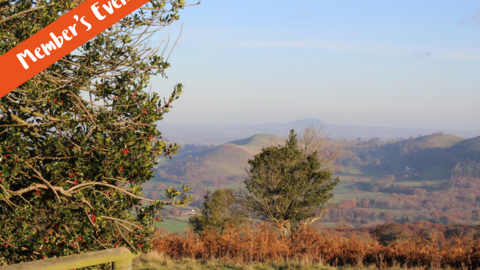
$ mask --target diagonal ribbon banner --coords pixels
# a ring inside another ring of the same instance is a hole
[[[142,6],[150,0],[87,0],[34,35],[0,57],[0,98],[4,96],[36,75],[99,34],[103,31]]]

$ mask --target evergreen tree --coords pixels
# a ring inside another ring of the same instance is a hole
[[[195,215],[189,219],[189,224],[197,234],[204,231],[209,227],[215,227],[218,231],[223,232],[228,224],[233,225],[238,227],[244,225],[247,221],[244,212],[237,207],[233,189],[218,189],[213,192],[207,190],[204,197],[204,201],[202,206],[201,215]]]
[[[246,186],[246,191],[239,195],[239,199],[245,210],[255,218],[269,222],[281,231],[284,236],[289,236],[294,229],[301,223],[308,224],[319,219],[333,194],[330,193],[334,187],[339,182],[339,178],[332,179],[332,172],[328,169],[323,169],[318,157],[318,153],[314,152],[307,155],[298,149],[296,134],[291,130],[289,138],[284,146],[274,146],[262,149],[261,153],[255,155],[253,160],[249,160],[250,169],[249,176],[244,182]]]

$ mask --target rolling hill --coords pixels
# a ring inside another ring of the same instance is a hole
[[[415,138],[411,137],[405,140],[386,142],[359,142],[355,144],[348,142],[345,145],[346,149],[350,151],[350,155],[343,160],[344,172],[355,172],[357,176],[366,175],[374,176],[387,175],[391,175],[416,181],[428,180],[432,181],[443,180],[449,180],[456,165],[465,161],[466,159],[480,161],[480,148],[480,144],[477,146],[480,137],[468,139],[449,134],[434,133],[434,134]],[[410,175],[404,171],[406,167],[411,168]]]
[[[190,183],[201,182],[205,185],[226,184],[230,181],[244,178],[246,175],[247,163],[253,156],[261,151],[262,147],[282,143],[284,139],[275,135],[265,134],[258,134],[251,137],[219,145],[211,149],[192,154],[162,165],[158,167],[155,181],[160,182],[181,182]]]
[[[249,159],[253,158],[253,156],[261,151],[262,147],[267,147],[271,145],[281,143],[284,139],[275,135],[265,134],[258,134],[248,138],[235,141],[220,145],[214,148],[203,155],[202,158],[204,165],[207,166],[207,171],[213,176],[223,176],[228,178],[246,175],[245,171],[247,168],[247,163]]]
[[[374,137],[378,137],[383,140],[388,140],[400,138],[404,139],[413,136],[417,136],[420,134],[431,134],[438,131],[433,129],[379,127],[371,126],[347,125],[338,125],[324,122],[317,119],[304,119],[285,123],[268,123],[256,125],[250,124],[174,124],[159,122],[158,127],[162,132],[165,138],[178,143],[213,144],[217,145],[251,136],[255,134],[266,133],[284,137],[287,136],[290,129],[295,129],[297,132],[304,129],[309,124],[317,124],[323,126],[327,132],[331,132],[331,138],[336,140],[345,139],[355,140],[359,137],[364,141]],[[480,130],[454,130],[442,129],[443,132],[468,138],[472,138],[480,135]]]

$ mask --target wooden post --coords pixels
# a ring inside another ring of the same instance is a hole
[[[126,259],[128,260],[117,261],[113,262],[113,270],[132,270],[132,259]]]

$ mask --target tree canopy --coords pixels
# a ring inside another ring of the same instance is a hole
[[[215,227],[218,231],[223,232],[226,228],[227,224],[235,226],[243,226],[247,221],[246,216],[240,208],[236,206],[236,201],[234,197],[234,189],[218,189],[212,192],[207,189],[202,206],[201,215],[195,215],[189,219],[189,223],[195,233],[200,233],[209,227]]]
[[[328,169],[323,169],[317,151],[306,154],[299,149],[296,135],[292,129],[289,137],[284,145],[263,148],[261,153],[255,155],[253,159],[248,162],[250,166],[249,177],[245,180],[246,190],[239,197],[239,201],[244,207],[246,211],[254,217],[271,223],[282,232],[283,236],[287,236],[301,223],[309,223],[319,218],[329,200],[333,196],[330,192],[339,181],[339,177],[332,179],[332,172]]]
[[[162,100],[156,92],[146,92],[151,76],[165,76],[165,69],[169,68],[168,57],[164,57],[169,39],[164,40],[156,47],[151,47],[149,41],[154,33],[179,19],[178,12],[186,6],[185,0],[152,0],[141,8],[126,17],[5,96],[0,101],[0,265],[124,246],[136,252],[147,251],[150,247],[149,242],[163,204],[184,205],[192,198],[186,195],[187,187],[181,191],[170,187],[165,194],[170,200],[163,202],[143,199],[141,185],[152,178],[155,160],[161,156],[168,157],[177,152],[178,145],[165,142],[155,125],[172,107],[172,103],[182,92],[183,86],[178,83],[169,97]],[[5,53],[83,2],[74,0],[30,1],[29,0],[0,1],[0,56]],[[143,205],[141,201],[151,201],[150,205]]]

